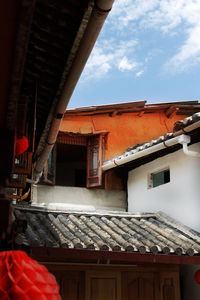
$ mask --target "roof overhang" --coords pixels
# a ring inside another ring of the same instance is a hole
[[[148,113],[158,113],[163,112],[169,119],[173,114],[184,115],[190,115],[200,110],[200,104],[196,101],[190,101],[165,103],[151,104],[147,104],[146,100],[141,101],[122,103],[115,103],[107,105],[92,106],[88,107],[83,107],[72,109],[68,109],[65,113],[65,117],[74,116],[85,116],[92,115],[109,114],[110,116],[119,115],[125,113],[136,113],[140,115]]]
[[[31,257],[40,261],[44,263],[46,262],[59,263],[65,263],[69,264],[74,263],[90,263],[99,265],[126,264],[124,265],[130,264],[144,263],[165,264],[175,264],[179,265],[184,264],[200,264],[200,256],[174,255],[142,253],[135,252],[127,253],[129,252],[107,251],[98,250],[73,249],[56,248],[48,247],[33,247],[28,250]]]
[[[186,264],[200,263],[200,234],[188,227],[173,219],[161,212],[154,214],[142,213],[144,214],[135,214],[128,212],[77,212],[73,211],[59,212],[54,212],[44,209],[40,209],[36,207],[31,209],[17,205],[14,208],[15,229],[16,231],[15,241],[16,249],[24,249],[36,256],[38,260],[78,263],[82,263],[86,262],[93,263],[101,262],[118,263],[153,262],[160,263]]]
[[[1,35],[6,37],[2,42],[2,48],[0,52],[2,56],[0,63],[5,73],[2,80],[3,86],[0,90],[2,97],[0,120],[1,125],[4,121],[3,127],[10,130],[9,134],[13,133],[12,150],[14,152],[15,137],[20,138],[24,135],[28,136],[30,143],[29,151],[34,152],[34,164],[36,177],[40,174],[57,137],[59,126],[69,101],[106,18],[112,6],[114,0],[78,0],[74,1],[68,0],[63,1],[33,0],[23,0],[16,4],[1,5],[2,11],[2,15],[1,22],[2,26]],[[13,157],[11,164],[13,168]]]
[[[60,85],[58,89],[57,94],[53,102],[49,113],[47,118],[45,127],[40,140],[35,157],[36,162],[34,170],[34,177],[36,181],[38,180],[41,175],[45,161],[47,160],[50,153],[56,141],[57,136],[62,119],[69,101],[85,65],[92,50],[106,18],[108,14],[112,7],[114,0],[96,0],[94,1],[89,1],[90,4],[92,2],[93,6],[88,18],[87,15],[87,25],[84,24],[84,30],[79,29],[79,33],[81,32],[82,37],[76,48],[76,51],[72,61],[70,56],[67,58],[70,59],[70,68],[67,67],[67,71],[64,71],[64,81],[62,78]],[[72,50],[74,46],[73,43]]]

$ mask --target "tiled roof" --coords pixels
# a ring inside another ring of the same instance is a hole
[[[173,132],[175,133],[181,129],[193,124],[199,121],[200,121],[200,112],[196,112],[198,113],[194,113],[193,115],[182,120],[177,121],[174,125],[174,129]]]
[[[17,232],[15,240],[16,244],[34,247],[51,247],[78,248],[96,250],[121,251],[147,253],[158,253],[184,255],[200,255],[200,234],[177,222],[162,213],[152,214],[138,214],[106,212],[91,214],[93,213],[74,212],[62,213],[44,210],[16,205],[14,208],[14,214],[16,221],[16,230]],[[27,223],[26,227],[21,225]]]
[[[164,135],[157,138],[148,142],[141,143],[128,148],[124,153],[118,156],[114,157],[113,158],[103,162],[103,167],[102,165],[103,170],[104,170],[111,168],[106,166],[113,162],[115,166],[118,166],[117,160],[119,161],[124,159],[135,154],[159,144],[167,141],[182,134],[186,134],[191,131],[194,126],[194,130],[195,128],[195,124],[197,125],[196,126],[200,127],[200,112],[196,113],[191,116],[179,121],[174,124],[174,128],[173,132],[169,132]]]

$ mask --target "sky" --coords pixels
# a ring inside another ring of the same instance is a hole
[[[196,100],[199,100],[200,96],[200,7],[200,0],[115,0],[112,10],[108,16],[96,43],[70,101],[68,108],[91,106],[146,100],[148,104],[155,103]]]

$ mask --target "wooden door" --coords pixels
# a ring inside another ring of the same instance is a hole
[[[160,300],[159,293],[159,279],[158,274],[154,273],[134,272],[123,272],[122,275],[122,300]]]
[[[164,271],[155,269],[151,271],[146,268],[138,268],[138,270],[128,271],[123,271],[119,269],[113,270],[106,269],[101,271],[96,268],[96,270],[70,271],[72,270],[57,270],[49,268],[50,272],[54,274],[60,286],[61,300],[180,300],[179,271]]]
[[[161,296],[161,300],[180,300],[180,292],[179,277],[179,273],[177,272],[164,272],[160,273],[160,284]]]
[[[52,273],[54,274],[58,283],[60,287],[60,291],[61,299],[64,300],[83,300],[85,299],[84,294],[85,293],[84,288],[84,274],[83,272],[75,271],[53,271]]]
[[[87,272],[86,277],[86,300],[120,300],[120,285],[121,287],[120,278],[120,273],[118,272],[97,272],[93,271],[95,272]]]

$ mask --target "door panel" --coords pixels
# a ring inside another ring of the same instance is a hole
[[[121,271],[117,269],[113,271],[109,270],[99,271],[101,270],[82,271],[52,270],[50,269],[55,276],[60,286],[60,293],[63,300],[180,300],[179,273],[178,271],[166,272],[140,270],[128,271]]]
[[[60,287],[60,291],[61,299],[64,300],[84,300],[84,276],[83,272],[69,271],[68,272],[64,271],[53,271],[52,273],[54,274],[58,283]]]
[[[180,300],[180,296],[179,279],[179,273],[165,272],[164,272],[160,274],[161,296],[161,300]]]
[[[122,275],[122,299],[125,300],[160,300],[159,295],[159,282],[158,275],[154,273],[132,272],[123,272]]]
[[[140,287],[139,278],[135,277],[137,278],[134,278],[126,284],[126,283],[124,284],[125,286],[122,285],[122,299],[137,299],[135,300],[139,299],[139,291]]]
[[[107,271],[109,272],[87,272],[86,277],[86,300],[120,300],[120,285],[121,287],[120,280],[120,273],[118,272],[111,272]]]
[[[113,277],[112,279],[106,278],[95,278],[91,279],[91,300],[104,300],[102,299],[111,300],[115,300],[116,298],[116,281]]]

